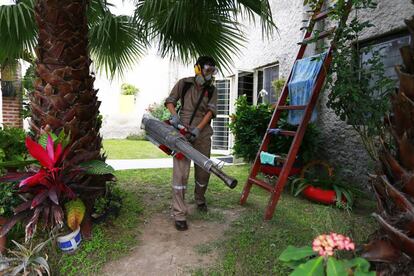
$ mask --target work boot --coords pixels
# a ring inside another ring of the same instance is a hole
[[[183,221],[175,221],[175,228],[179,231],[184,231],[188,229],[188,226],[186,221],[185,220]]]
[[[199,212],[204,212],[205,214],[208,210],[206,203],[201,203],[203,204],[199,204],[198,203],[197,208]]]

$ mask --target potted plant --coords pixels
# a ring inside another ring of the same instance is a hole
[[[47,260],[47,255],[44,257],[40,255],[40,254],[43,249],[52,239],[46,240],[33,247],[32,244],[28,247],[23,246],[25,245],[20,244],[13,240],[12,242],[15,244],[16,248],[15,250],[9,250],[10,258],[0,254],[0,275],[50,275],[50,269]]]
[[[335,204],[339,207],[344,207],[349,208],[353,205],[354,195],[357,190],[356,188],[350,186],[350,185],[334,175],[333,168],[326,161],[316,160],[308,163],[302,170],[299,178],[294,179],[290,184],[291,193],[295,196],[301,194],[308,199],[319,203],[328,204]]]
[[[38,221],[42,218],[44,219],[44,225],[52,228],[63,225],[64,215],[62,205],[66,202],[77,198],[77,191],[85,189],[94,189],[98,188],[82,184],[87,183],[88,175],[95,174],[100,174],[107,180],[113,179],[113,168],[104,163],[103,161],[95,160],[79,164],[75,164],[66,160],[66,156],[70,151],[71,146],[69,143],[70,139],[62,132],[60,136],[51,135],[47,135],[40,139],[38,144],[30,138],[26,137],[26,146],[31,156],[37,160],[39,164],[31,167],[27,172],[21,172],[9,173],[5,176],[1,177],[0,181],[19,181],[18,190],[26,200],[15,208],[14,216],[8,220],[1,231],[0,235],[5,235],[18,221],[26,220],[26,240],[31,239],[35,232]]]
[[[139,93],[139,89],[133,85],[131,84],[125,83],[121,85],[120,105],[120,109],[121,113],[129,113],[134,111],[135,106],[135,102],[137,93]]]
[[[76,251],[80,244],[82,240],[82,234],[81,236],[80,226],[83,219],[84,219],[86,208],[83,202],[78,198],[65,203],[66,226],[69,228],[69,233],[64,235],[57,236],[57,242],[58,246],[62,251],[67,252],[72,252]],[[64,232],[66,229],[63,230],[60,232]]]

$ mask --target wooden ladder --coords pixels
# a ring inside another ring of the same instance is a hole
[[[307,105],[286,105],[286,101],[288,96],[288,84],[292,76],[292,69],[282,91],[274,110],[272,117],[262,141],[240,199],[240,204],[244,204],[248,198],[252,185],[254,184],[272,193],[265,211],[264,219],[268,220],[272,218],[276,206],[287,180],[295,160],[313,111],[325,81],[327,73],[330,67],[332,59],[332,53],[336,42],[340,35],[340,31],[346,22],[352,7],[352,0],[346,1],[345,6],[346,11],[338,21],[337,27],[334,27],[326,31],[320,32],[313,34],[316,23],[328,17],[332,10],[330,7],[323,11],[321,10],[325,1],[321,0],[312,12],[312,15],[308,22],[304,36],[302,41],[298,43],[300,47],[295,61],[303,58],[308,45],[329,36],[334,36],[328,49],[321,68],[317,76],[310,99]],[[305,110],[301,122],[296,131],[278,130],[276,135],[294,136],[293,140],[286,158],[277,160],[284,163],[283,165],[274,187],[263,180],[256,178],[262,166],[260,159],[260,153],[267,150],[271,135],[268,130],[274,129],[277,125],[282,112],[287,110]]]

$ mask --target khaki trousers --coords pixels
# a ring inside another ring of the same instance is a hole
[[[186,220],[186,216],[188,211],[185,201],[185,194],[187,187],[189,174],[190,170],[191,160],[185,158],[181,160],[174,158],[173,162],[172,197],[172,206],[174,219],[181,221]],[[197,205],[205,203],[205,193],[209,182],[210,174],[195,164],[195,186],[194,197]],[[209,158],[211,149],[211,131],[204,129],[196,140],[192,144],[194,148]]]

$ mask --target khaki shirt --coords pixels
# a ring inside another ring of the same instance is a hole
[[[200,96],[200,93],[204,93],[204,96],[196,113],[193,120],[191,126],[196,127],[201,121],[207,112],[210,111],[213,113],[213,119],[216,115],[217,111],[217,89],[213,85],[214,91],[212,96],[209,101],[208,93],[206,89],[201,90],[197,90],[194,77],[187,77],[179,80],[173,88],[165,101],[165,104],[170,103],[174,104],[175,107],[180,100],[185,81],[194,84],[189,88],[185,94],[184,102],[184,106],[180,110],[180,119],[183,123],[188,125],[189,123]],[[204,128],[212,132],[211,126],[209,125]]]

